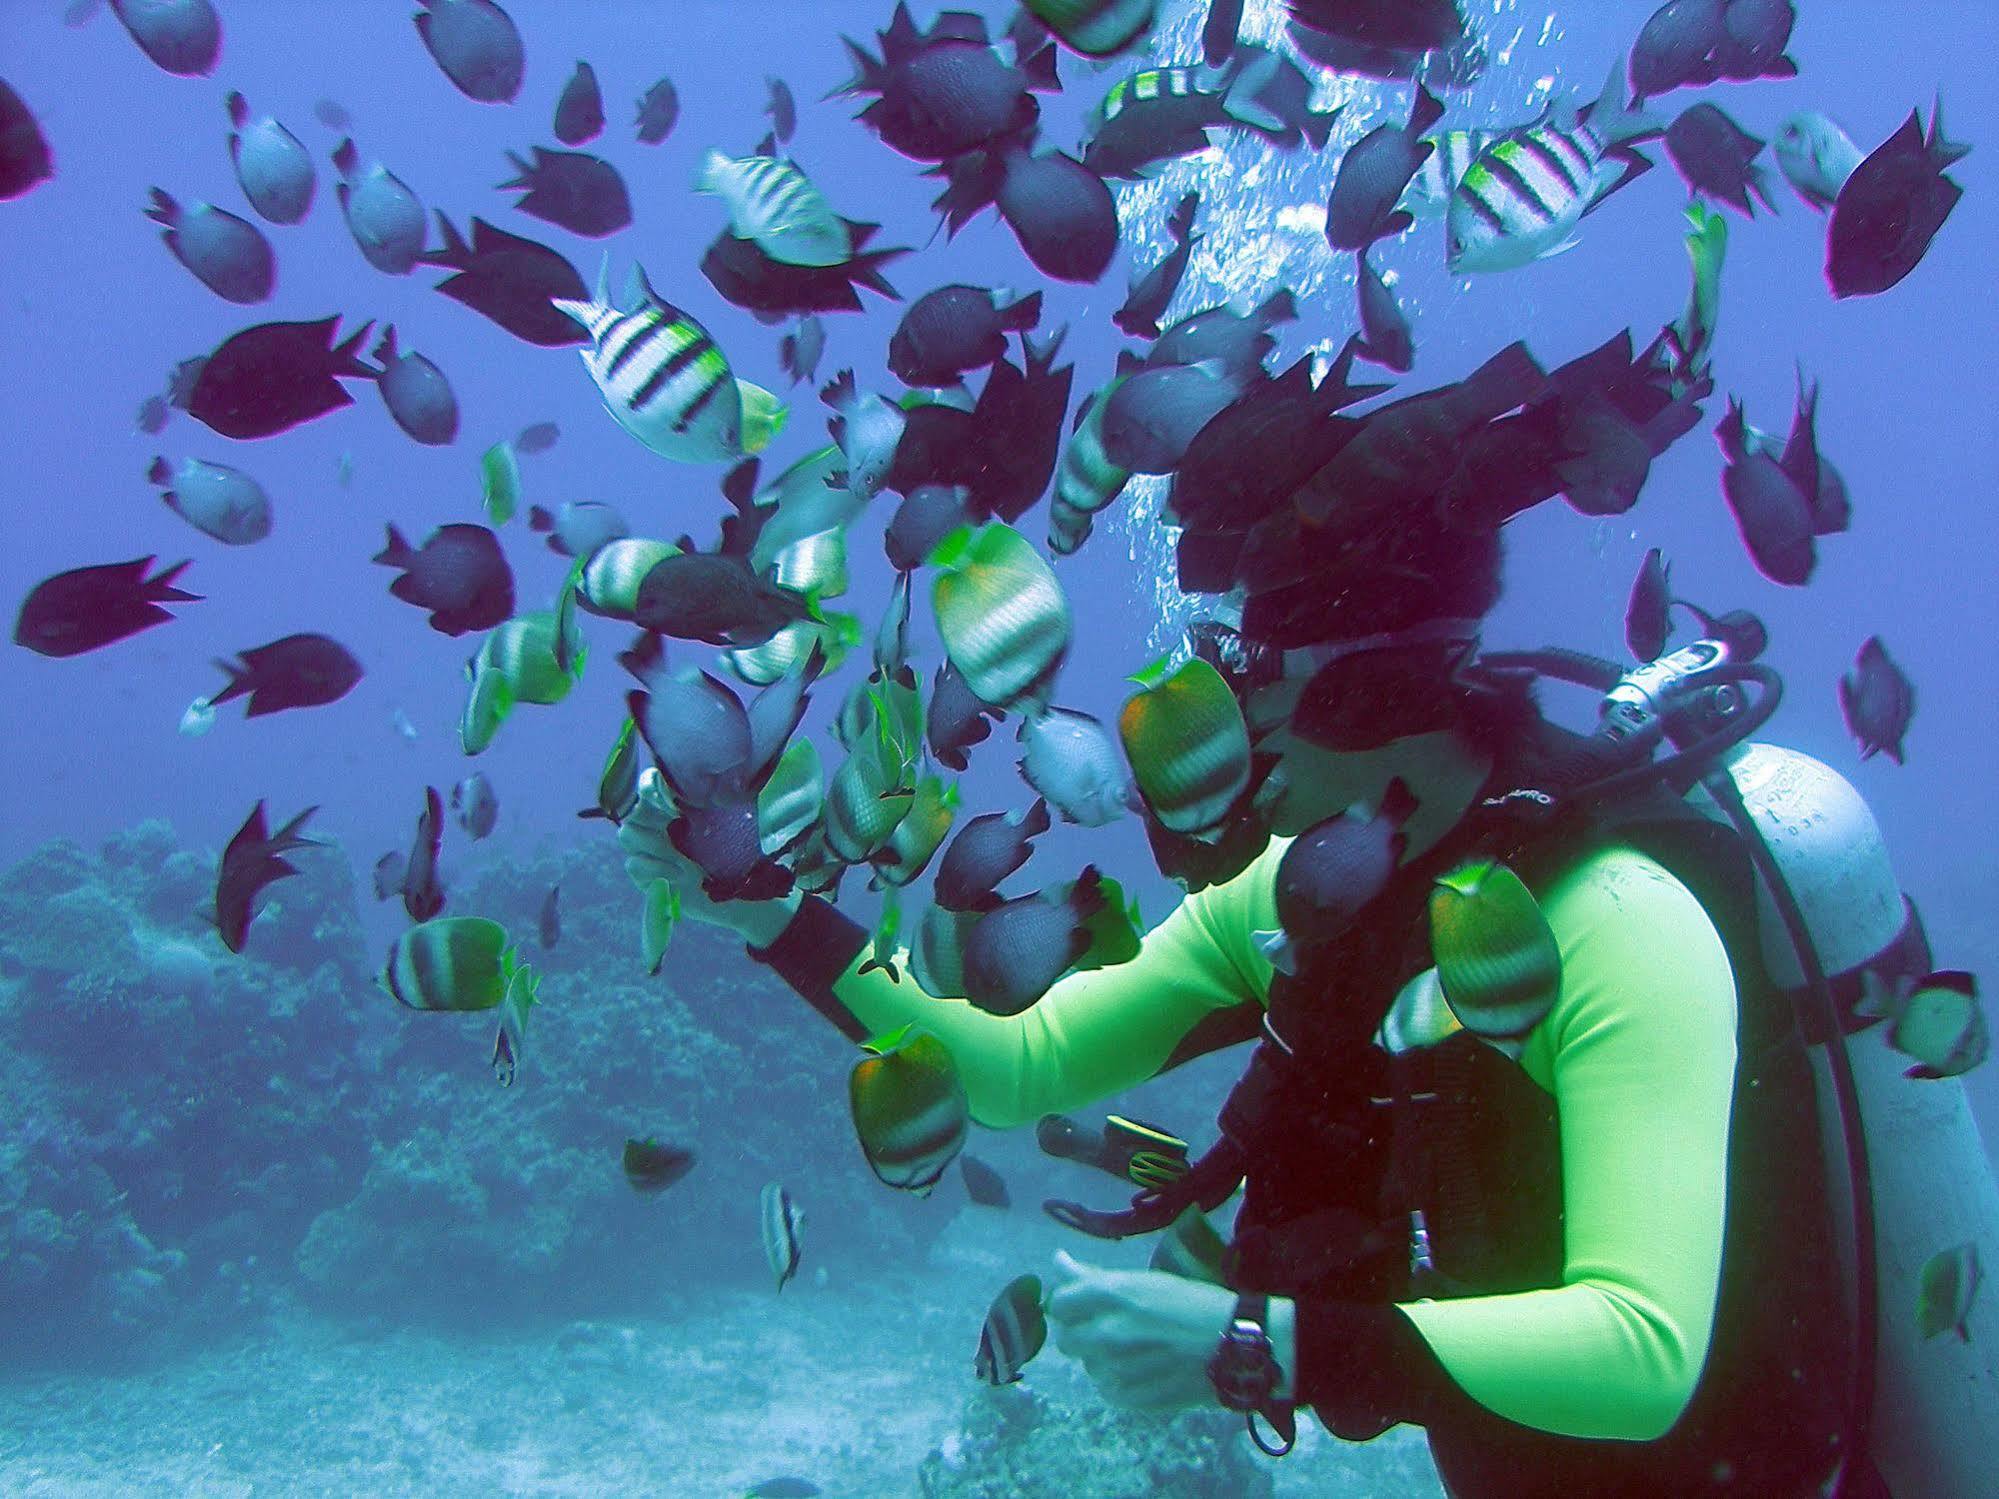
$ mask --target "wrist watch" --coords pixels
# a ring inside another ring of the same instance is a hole
[[[1269,1456],[1283,1456],[1291,1450],[1296,1432],[1294,1405],[1274,1398],[1283,1378],[1267,1328],[1270,1297],[1264,1293],[1244,1292],[1238,1296],[1231,1318],[1206,1369],[1223,1407],[1244,1413],[1252,1441]],[[1276,1441],[1267,1443],[1256,1422],[1260,1415],[1276,1434]]]

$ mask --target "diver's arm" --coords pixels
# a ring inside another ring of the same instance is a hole
[[[776,937],[750,953],[771,967],[851,1039],[859,1041],[914,1020],[943,1041],[958,1062],[975,1120],[995,1128],[1016,1125],[1131,1087],[1181,1059],[1254,1035],[1271,971],[1249,940],[1252,932],[1275,925],[1273,883],[1284,841],[1277,841],[1235,879],[1189,896],[1144,938],[1137,956],[1121,965],[1069,974],[1023,1014],[990,1015],[965,1001],[933,998],[922,991],[902,964],[894,981],[879,967],[860,973],[869,935],[823,899],[804,897]]]
[[[1692,895],[1654,863],[1629,851],[1599,854],[1543,895],[1542,904],[1561,945],[1565,976],[1558,1005],[1532,1036],[1522,1065],[1558,1099],[1561,1125],[1566,1264],[1563,1285],[1543,1290],[1384,1306],[1304,1301],[1296,1311],[1298,1400],[1317,1405],[1335,1430],[1369,1434],[1394,1421],[1427,1422],[1468,1399],[1511,1421],[1563,1435],[1647,1441],[1663,1434],[1682,1413],[1702,1370],[1712,1329],[1721,1261],[1736,1018],[1734,983],[1719,936]]]

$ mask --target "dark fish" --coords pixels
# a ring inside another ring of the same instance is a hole
[[[513,576],[496,535],[486,527],[468,523],[450,523],[433,531],[420,549],[413,549],[394,525],[388,525],[386,546],[371,559],[402,574],[389,587],[393,596],[430,612],[430,627],[451,637],[494,628],[513,615],[516,600]]]
[[[643,630],[735,649],[763,644],[790,622],[808,617],[812,606],[803,595],[777,584],[772,576],[756,574],[741,557],[688,550],[656,563],[639,586],[634,619]]]
[[[326,127],[344,134],[350,132],[352,125],[351,113],[342,105],[333,99],[321,97],[313,106],[313,112],[317,120]]]
[[[18,614],[13,637],[16,644],[50,657],[67,657],[97,649],[175,618],[160,605],[201,599],[173,585],[189,563],[184,561],[149,577],[145,575],[155,559],[151,555],[133,561],[76,568],[45,579],[29,592]]]
[[[1744,414],[1740,403],[1730,400],[1728,413],[1715,431],[1728,462],[1721,479],[1724,493],[1748,551],[1759,571],[1773,582],[1800,587],[1809,581],[1816,564],[1812,503],[1777,459],[1746,447]]]
[[[817,316],[807,315],[799,319],[794,330],[781,337],[779,349],[780,362],[794,384],[816,381],[816,370],[825,346],[824,326]]]
[[[1842,678],[1839,685],[1840,706],[1849,731],[1860,742],[1862,759],[1884,751],[1898,766],[1904,763],[1903,742],[1915,708],[1913,684],[1887,654],[1878,636],[1870,636],[1857,654],[1855,670]]]
[[[677,92],[670,79],[662,78],[648,89],[638,100],[635,125],[639,142],[656,146],[667,138],[678,119],[679,107]]]
[[[552,513],[539,505],[530,507],[528,521],[531,530],[546,534],[548,548],[559,555],[587,559],[601,546],[630,534],[629,523],[613,506],[602,502],[580,501],[563,503],[559,511]]]
[[[857,288],[863,287],[892,300],[901,296],[882,276],[880,267],[910,252],[907,247],[865,249],[880,226],[845,220],[851,249],[844,263],[822,267],[793,266],[774,260],[753,242],[725,232],[710,245],[701,262],[701,270],[724,298],[770,324],[790,317],[862,309]]]
[[[523,340],[546,348],[587,342],[588,334],[576,321],[553,306],[553,300],[587,300],[589,293],[579,273],[561,254],[538,242],[508,233],[474,217],[472,243],[468,246],[441,211],[437,217],[445,245],[422,256],[422,263],[457,271],[434,288],[485,316]]]
[[[235,662],[219,660],[214,664],[229,677],[227,684],[208,698],[212,707],[247,695],[246,717],[329,704],[345,696],[362,678],[362,666],[344,646],[324,635],[307,632],[290,635],[264,645],[242,651]]]
[[[520,34],[507,12],[490,0],[417,0],[424,8],[413,18],[423,42],[442,71],[461,92],[477,102],[496,103],[512,102],[520,86],[526,62]]]
[[[791,90],[782,78],[767,77],[769,95],[764,111],[772,121],[772,134],[777,144],[789,143],[795,133],[797,122],[796,104]]]
[[[1113,323],[1128,336],[1155,340],[1161,334],[1158,323],[1177,292],[1193,250],[1202,237],[1193,228],[1199,205],[1199,191],[1187,193],[1167,218],[1166,228],[1174,243],[1173,248],[1142,277],[1134,280],[1125,302],[1112,316]]]
[[[1865,158],[1841,187],[1829,220],[1826,275],[1836,298],[1872,294],[1891,288],[1916,268],[1963,192],[1943,171],[1968,153],[1969,147],[1950,142],[1943,135],[1940,99],[1934,108],[1927,138],[1914,110],[1901,129]]]
[[[1289,288],[1279,288],[1248,314],[1237,314],[1225,305],[1207,308],[1177,321],[1155,342],[1145,359],[1147,366],[1192,365],[1205,360],[1219,361],[1225,378],[1239,391],[1249,386],[1262,372],[1264,360],[1276,344],[1270,329],[1296,317],[1296,304]]]
[[[1426,88],[1419,86],[1411,117],[1405,126],[1379,125],[1352,146],[1341,161],[1328,204],[1325,234],[1333,248],[1359,251],[1379,238],[1401,233],[1414,223],[1412,214],[1395,206],[1434,149],[1434,143],[1422,137],[1442,118],[1443,104]]]
[[[333,343],[338,316],[313,321],[263,323],[234,334],[207,356],[185,389],[185,410],[220,434],[236,439],[265,438],[353,403],[338,381],[345,378],[374,379],[378,372],[355,357],[373,324],[365,323],[344,342]]]
[[[1293,733],[1307,742],[1336,752],[1374,749],[1387,741],[1443,729],[1453,722],[1464,693],[1455,679],[1474,643],[1451,629],[1440,628],[1432,639],[1416,639],[1390,647],[1337,653],[1314,672],[1300,693],[1289,723]]]
[[[148,470],[148,480],[163,490],[162,500],[177,514],[204,533],[228,545],[249,545],[268,537],[272,526],[270,502],[259,482],[240,470],[189,457],[176,467],[170,467],[164,457],[155,457]]]
[[[959,1160],[960,1171],[970,1199],[974,1204],[1001,1209],[1009,1208],[1012,1202],[1004,1180],[994,1168],[969,1155],[960,1155]]]
[[[1100,876],[1092,865],[1070,885],[1005,901],[983,914],[966,935],[963,951],[963,977],[967,1001],[988,1013],[1003,1016],[1021,1013],[1033,1005],[1088,949],[1091,939],[1087,924],[1105,905]]]
[[[907,308],[889,342],[887,359],[890,370],[908,386],[933,387],[957,384],[968,371],[989,366],[1006,354],[1008,332],[1031,330],[1039,320],[1042,296],[1037,292],[1003,301],[1001,292],[954,283],[926,293]]]
[[[974,696],[957,669],[947,661],[937,671],[926,713],[926,737],[932,755],[944,766],[961,772],[967,768],[967,749],[985,740],[992,732],[988,717],[1001,718],[1004,713]],[[969,869],[969,864],[955,870]],[[972,831],[969,823],[964,832]],[[954,870],[953,880],[960,877]]]
[[[407,856],[400,852],[391,851],[382,855],[375,863],[372,875],[372,886],[377,902],[384,901],[400,894],[403,886],[407,864]]]
[[[560,428],[555,422],[545,421],[531,424],[521,430],[514,440],[515,451],[521,455],[533,455],[547,451],[555,445],[560,436]]]
[[[1017,150],[1007,156],[996,198],[997,207],[1037,269],[1056,279],[1084,283],[1097,281],[1108,267],[1118,245],[1118,221],[1115,201],[1103,179],[1075,158],[1060,151],[1033,154]]]
[[[975,1359],[975,1373],[985,1383],[997,1387],[1017,1382],[1024,1367],[1046,1343],[1047,1327],[1041,1282],[1033,1275],[1021,1275],[1007,1285],[995,1299],[984,1322]]]
[[[449,445],[458,433],[459,413],[455,396],[445,376],[431,360],[419,354],[400,355],[397,351],[394,326],[390,324],[371,356],[382,369],[377,388],[395,423],[414,440],[425,445]]]
[[[1366,45],[1415,51],[1445,48],[1460,40],[1465,26],[1455,0],[1287,0],[1295,24]]]
[[[302,143],[274,118],[268,115],[252,120],[243,94],[233,91],[227,97],[227,108],[233,128],[228,141],[239,184],[254,210],[268,221],[285,225],[300,222],[308,212],[315,190],[316,177],[311,159]]]
[[[1294,150],[1304,145],[1321,150],[1328,144],[1332,128],[1344,110],[1344,105],[1321,111],[1312,107],[1313,81],[1287,54],[1245,42],[1235,50],[1242,73],[1233,120],[1282,150]]]
[[[406,912],[413,922],[427,922],[444,908],[445,896],[437,868],[443,833],[443,811],[440,795],[434,787],[427,787],[424,810],[419,814],[411,850],[405,862],[401,891]]]
[[[1161,474],[1174,470],[1202,429],[1241,394],[1226,378],[1220,361],[1204,360],[1195,364],[1145,368],[1120,384],[1106,399],[1101,432],[1103,451],[1113,464],[1136,473]]]
[[[539,909],[537,919],[537,935],[540,946],[545,950],[553,948],[560,939],[561,927],[559,904],[560,882],[548,890]]]
[[[177,259],[209,289],[230,302],[246,304],[262,301],[270,295],[275,282],[275,261],[269,244],[254,225],[227,211],[199,201],[185,211],[175,199],[159,188],[153,188],[146,217],[163,226],[162,238]]]
[[[221,22],[210,0],[111,0],[111,9],[148,58],[164,71],[179,76],[205,76],[213,69],[221,49]]]
[[[260,800],[224,848],[219,865],[214,900],[214,925],[226,947],[233,953],[242,953],[261,893],[272,883],[299,873],[284,855],[305,847],[323,846],[320,840],[303,837],[302,828],[318,808],[310,806],[272,834],[267,831],[264,802]]]
[[[1236,46],[1244,9],[1244,0],[1211,0],[1203,29],[1203,57],[1210,67],[1219,67],[1228,61]]]
[[[370,264],[390,275],[407,274],[424,256],[425,224],[423,206],[413,191],[378,161],[362,172],[357,149],[349,137],[338,144],[331,159],[340,178],[335,190],[355,242]]]
[[[1772,212],[1776,212],[1764,170],[1753,162],[1766,143],[1740,129],[1722,110],[1704,101],[1689,107],[1673,121],[1664,135],[1665,146],[1690,188],[1730,205],[1746,217],[1754,217],[1751,193]]]
[[[1746,610],[1733,610],[1720,615],[1711,615],[1686,600],[1674,600],[1679,606],[1695,616],[1703,638],[1719,640],[1726,646],[1734,659],[1754,659],[1766,649],[1769,640],[1767,628],[1755,614]]]
[[[1489,61],[1489,51],[1481,37],[1468,32],[1447,49],[1427,51],[1372,46],[1301,25],[1293,20],[1286,34],[1299,55],[1323,70],[1396,82],[1424,81],[1429,86],[1462,91],[1482,78]]]
[[[1670,629],[1671,599],[1669,569],[1659,548],[1652,548],[1646,553],[1630,593],[1625,616],[1625,641],[1634,658],[1641,662],[1651,662],[1663,653]]]
[[[491,783],[483,772],[475,771],[455,784],[451,796],[452,810],[462,829],[475,841],[482,840],[493,833],[499,812],[499,802]]]
[[[627,1138],[622,1151],[622,1169],[627,1180],[636,1191],[645,1194],[657,1193],[674,1185],[692,1171],[696,1158],[692,1151],[649,1137],[643,1139]]]
[[[517,175],[498,185],[503,190],[518,190],[525,195],[514,205],[524,212],[585,237],[603,237],[628,226],[632,220],[630,197],[622,177],[609,162],[588,153],[550,151],[534,146],[532,162],[507,153]]]
[[[580,146],[595,138],[603,129],[605,122],[601,95],[594,71],[588,62],[580,60],[559,96],[553,122],[554,133],[563,145]]]
[[[1399,373],[1407,373],[1413,366],[1414,355],[1413,336],[1408,322],[1389,287],[1369,261],[1367,249],[1356,253],[1356,278],[1359,316],[1364,339],[1355,346],[1358,356]]]
[[[1715,47],[1715,58],[1720,78],[1736,81],[1794,77],[1798,71],[1796,63],[1785,54],[1796,19],[1794,0],[1728,0],[1723,19],[1723,32]]]
[[[858,117],[890,147],[915,160],[944,162],[1002,138],[1017,137],[1037,122],[1040,110],[1030,91],[1058,89],[1054,48],[1049,46],[1013,67],[992,48],[982,17],[963,12],[945,12],[927,33],[917,29],[905,0],[899,0],[889,27],[878,34],[879,57],[844,37],[857,74],[838,94],[876,96]]]
[[[1812,508],[1814,534],[1825,535],[1846,531],[1851,523],[1851,500],[1844,481],[1836,469],[1817,449],[1816,415],[1819,392],[1817,380],[1806,386],[1801,369],[1792,427],[1782,450],[1777,454],[1779,462],[1805,495]]]
[[[1725,24],[1726,0],[1668,0],[1646,22],[1635,41],[1630,58],[1630,84],[1639,101],[1684,86],[1712,84],[1721,75],[1715,52],[1728,40]]]
[[[0,201],[17,198],[53,175],[52,155],[35,117],[11,86],[0,79]]]
[[[978,519],[993,515],[1012,525],[1046,492],[1059,458],[1074,373],[1074,364],[1054,366],[1066,331],[1059,328],[1042,340],[1023,334],[1024,370],[1005,358],[995,363],[971,415],[971,426],[978,435],[975,464],[968,476],[970,509]]]
[[[933,884],[933,900],[938,907],[954,911],[988,911],[1002,904],[995,887],[1026,863],[1032,852],[1032,840],[1049,829],[1051,822],[1048,805],[1038,798],[1025,812],[983,814],[968,821],[945,848]]]
[[[171,415],[167,402],[162,396],[154,395],[146,398],[141,404],[135,416],[135,429],[148,435],[156,435],[163,430]]]
[[[1293,971],[1296,954],[1337,939],[1357,915],[1378,896],[1394,872],[1408,843],[1402,828],[1417,808],[1417,800],[1400,779],[1390,781],[1376,810],[1351,807],[1302,831],[1285,851],[1276,874],[1274,896],[1279,932],[1268,939],[1259,933],[1258,942],[1280,970]]]
[[[1593,392],[1561,404],[1560,444],[1569,455],[1554,464],[1554,472],[1570,504],[1582,514],[1599,516],[1623,514],[1633,507],[1650,472],[1652,450],[1643,433],[1602,396]]]

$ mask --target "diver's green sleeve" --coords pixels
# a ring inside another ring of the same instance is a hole
[[[1274,857],[1270,869],[1260,873],[1255,865],[1232,881],[1188,896],[1143,939],[1138,955],[1123,965],[1068,974],[1029,1010],[1014,1016],[993,1016],[962,1000],[938,1000],[922,992],[903,963],[894,981],[879,967],[860,973],[866,955],[856,950],[830,987],[833,998],[872,1036],[914,1020],[942,1040],[959,1064],[974,1119],[993,1128],[1012,1127],[1124,1090],[1159,1073],[1205,1023],[1212,1026],[1233,1012],[1248,1017],[1227,1039],[1236,1041],[1254,1032],[1271,969],[1251,943],[1252,932],[1275,925],[1273,891]]]

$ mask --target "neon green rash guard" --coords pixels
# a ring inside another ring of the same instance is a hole
[[[1480,1405],[1511,1421],[1564,1436],[1649,1440],[1664,1434],[1684,1409],[1703,1368],[1713,1323],[1722,1255],[1728,1136],[1736,1056],[1736,992],[1721,938],[1693,895],[1657,862],[1626,847],[1595,851],[1537,894],[1564,959],[1559,999],[1529,1037],[1519,1063],[1559,1108],[1565,1237],[1563,1284],[1545,1289],[1398,1304],[1449,1377]],[[1190,896],[1146,936],[1137,957],[1118,967],[1070,974],[1021,1015],[994,1017],[963,1001],[927,997],[901,967],[899,982],[877,969],[861,975],[853,940],[840,941],[821,902],[818,921],[797,921],[764,955],[804,993],[809,981],[776,953],[812,933],[818,966],[852,955],[836,978],[823,967],[817,980],[869,1035],[915,1021],[942,1039],[959,1063],[976,1120],[1010,1128],[1112,1094],[1154,1076],[1202,1020],[1267,995],[1273,973],[1251,934],[1276,927],[1273,880],[1287,840],[1276,840],[1236,879]]]

